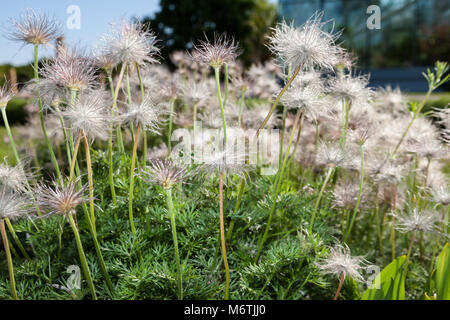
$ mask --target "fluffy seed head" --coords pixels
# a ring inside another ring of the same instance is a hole
[[[326,143],[321,140],[318,150],[316,161],[320,164],[325,164],[329,166],[336,167],[340,166],[345,160],[345,154],[342,148],[336,143]]]
[[[448,186],[440,185],[441,186],[436,186],[432,188],[431,193],[434,201],[441,204],[445,206],[446,205],[450,204],[450,190]]]
[[[159,185],[165,189],[170,189],[177,184],[182,182],[186,175],[186,167],[182,166],[177,166],[173,164],[170,160],[166,159],[162,160],[158,159],[154,159],[150,161],[150,165],[145,167],[141,172],[142,179],[148,182]]]
[[[271,51],[279,57],[286,66],[290,65],[293,69],[302,66],[312,69],[316,66],[322,68],[332,70],[334,66],[338,64],[339,60],[339,55],[343,49],[334,44],[341,33],[332,34],[322,30],[329,22],[322,22],[323,13],[315,13],[311,18],[298,28],[294,28],[293,23],[289,25],[284,21],[278,24],[273,30],[273,34],[268,38],[270,43],[268,47]]]
[[[0,86],[0,108],[6,108],[7,105],[14,95],[13,89],[10,85],[9,81],[4,81],[6,82],[2,85],[4,86]]]
[[[40,70],[41,76],[56,88],[65,88],[70,90],[79,91],[93,87],[97,78],[96,73],[97,69],[94,62],[90,57],[75,49],[70,52],[62,52],[55,60],[44,62]]]
[[[117,120],[125,124],[129,124],[132,123],[136,125],[140,124],[143,128],[143,129],[151,131],[157,134],[159,134],[158,130],[160,130],[159,123],[162,122],[161,117],[164,114],[169,113],[163,109],[162,105],[157,103],[148,93],[142,102],[138,104],[134,103],[128,106],[128,110],[119,116]]]
[[[13,220],[24,217],[31,213],[31,203],[29,199],[22,195],[18,193],[12,192],[4,186],[0,186],[0,219],[9,218],[7,219]]]
[[[224,34],[220,35],[214,34],[214,40],[212,44],[205,35],[206,41],[202,40],[199,40],[199,45],[195,46],[192,53],[192,58],[199,63],[209,65],[214,68],[219,68],[225,63],[229,63],[233,61],[240,53],[238,49],[238,43],[234,43],[234,38],[229,38]]]
[[[47,211],[48,215],[59,214],[67,214],[72,212],[79,205],[90,200],[85,194],[88,187],[87,184],[79,188],[78,183],[80,177],[74,181],[69,182],[65,184],[61,179],[60,184],[54,179],[49,186],[42,183],[39,183],[35,191],[38,205]]]
[[[157,41],[156,37],[153,32],[139,21],[129,24],[124,21],[119,25],[113,25],[113,28],[111,32],[103,36],[99,49],[104,57],[115,65],[122,63],[125,63],[143,65],[146,63],[155,63],[158,61],[155,58],[158,54],[160,50],[156,45]]]
[[[371,89],[367,88],[368,80],[368,75],[353,76],[350,74],[346,74],[341,77],[337,77],[332,81],[330,86],[329,91],[332,96],[339,101],[344,100],[353,104],[360,102],[365,102],[369,99],[372,94]]]
[[[364,280],[360,272],[364,269],[366,263],[365,259],[359,256],[351,256],[349,247],[346,244],[342,245],[339,244],[330,249],[330,253],[329,256],[321,260],[317,265],[320,270],[325,274],[329,274],[337,276],[339,279],[342,274],[344,278],[348,276],[354,280],[361,282]]]
[[[210,150],[213,152],[203,152],[203,154],[198,156],[194,156],[194,162],[200,164],[199,170],[204,173],[213,174],[223,173],[224,177],[229,177],[231,175],[237,175],[245,178],[248,174],[250,168],[246,161],[246,154],[244,150],[241,150],[234,145],[230,145],[221,150]]]
[[[52,18],[47,15],[40,12],[36,12],[32,9],[28,9],[19,19],[11,19],[11,24],[14,28],[7,34],[7,38],[13,41],[17,41],[35,45],[44,45],[58,38],[60,35],[59,29],[60,29],[59,23],[53,18]]]
[[[3,186],[15,192],[23,192],[27,191],[27,181],[28,177],[26,175],[22,165],[9,166],[5,163],[0,163],[0,186]]]
[[[82,94],[74,103],[70,105],[63,111],[61,113],[67,123],[74,131],[74,133],[81,133],[90,138],[97,138],[104,139],[108,134],[108,127],[110,119],[107,110],[107,101],[104,92],[100,91],[90,91],[92,92]]]
[[[435,224],[437,220],[437,214],[431,211],[419,211],[418,208],[414,208],[409,214],[391,214],[397,218],[397,221],[395,227],[399,232],[405,233],[415,231],[432,232],[435,228]]]

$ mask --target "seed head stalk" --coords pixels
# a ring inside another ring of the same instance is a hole
[[[112,284],[106,268],[106,265],[103,258],[97,236],[96,228],[95,223],[96,217],[95,219],[94,197],[93,178],[92,165],[91,160],[89,143],[85,134],[83,134],[83,138],[86,156],[86,163],[88,174],[89,193],[90,211],[90,217],[88,214],[87,218],[89,227],[94,243],[94,245],[99,262],[101,271],[103,275],[104,279],[111,294],[113,290]],[[80,135],[79,133],[77,140],[78,146],[80,142],[78,138]],[[75,156],[75,149],[74,154]]]
[[[180,261],[178,245],[176,227],[176,217],[174,209],[173,201],[172,196],[172,189],[167,187],[166,191],[167,203],[171,222],[172,234],[175,252],[175,255],[177,267],[177,280],[178,296],[179,300],[183,300],[182,274],[181,265]]]
[[[294,135],[298,125],[300,117],[303,113],[298,109],[297,113],[290,136],[288,144],[277,180],[276,181],[273,197],[273,201],[272,205],[266,225],[264,233],[259,243],[258,250],[254,261],[258,261],[264,244],[267,239],[272,218],[276,208],[276,202],[280,191],[281,183],[282,182],[290,150]]]
[[[321,188],[317,199],[314,208],[314,210],[311,217],[309,230],[310,232],[311,233],[319,205],[325,189],[332,175],[335,171],[335,167],[333,166],[329,166],[327,171],[325,179]]]
[[[3,242],[6,255],[9,273],[9,277],[12,296],[14,300],[18,300],[19,299],[17,293],[15,283],[14,271],[13,266],[9,243],[7,236],[3,219],[1,219],[0,222],[0,230],[2,237]]]
[[[397,200],[396,199],[396,187],[394,183],[392,186],[392,210],[394,214],[392,216],[391,236],[392,255],[392,259],[393,261],[396,257],[396,253],[395,236],[395,222],[396,204]]]
[[[275,100],[272,105],[270,110],[263,122],[259,127],[256,132],[255,139],[257,140],[261,131],[266,125],[278,104],[281,98],[286,91],[292,83],[295,78],[299,73],[302,68],[303,64],[301,64],[296,68],[294,72],[290,77],[282,89],[278,94]],[[245,186],[245,181],[242,177],[241,179],[241,183],[239,189],[239,197],[236,204],[240,204],[243,193],[242,190]]]
[[[228,263],[227,258],[225,238],[224,222],[223,203],[223,172],[219,172],[219,202],[220,224],[220,231],[221,245],[222,253],[224,264],[226,278],[225,287],[225,294],[224,299],[228,301],[229,295],[230,275]]]
[[[226,122],[225,117],[224,109],[224,105],[221,94],[220,85],[220,68],[218,67],[214,67],[215,76],[217,93],[218,98],[219,102],[222,120],[223,129],[224,135],[224,146],[226,146],[227,142]]]
[[[228,99],[229,87],[229,79],[228,68],[228,64],[226,63],[224,63],[224,73],[225,85],[225,89],[223,105],[225,106]]]
[[[111,77],[111,75],[109,75],[111,89],[115,92],[113,94],[112,111],[113,111],[112,115],[116,113],[117,111],[117,102],[119,90],[123,79],[126,66],[126,64],[122,64],[119,74],[119,77],[117,81],[116,87],[114,89],[113,83]],[[124,150],[124,146],[123,139],[120,124],[118,124],[116,128],[116,132],[119,144],[119,151],[123,153],[125,149]]]
[[[136,130],[135,136],[132,153],[131,163],[130,176],[129,197],[129,217],[130,225],[133,236],[137,233],[136,232],[133,220],[133,203],[134,181],[134,175],[136,159],[138,141],[141,127],[141,123],[138,123]]]
[[[75,212],[70,212],[67,216],[73,232],[74,233],[80,260],[85,277],[92,296],[93,300],[98,300],[95,290],[92,278],[86,258],[80,237],[78,229],[73,217],[74,213]]]
[[[46,130],[43,111],[43,106],[42,101],[40,97],[40,93],[38,92],[37,91],[38,96],[39,114],[41,126],[44,135],[44,139],[50,154],[51,160],[56,171],[56,173],[58,181],[60,180],[61,176],[61,174],[57,159],[52,148],[51,143]],[[38,44],[34,45],[34,77],[36,84],[37,84],[39,80],[38,67]]]
[[[142,131],[143,147],[142,151],[143,153],[142,162],[142,166],[144,166],[146,165],[147,157],[147,134],[145,129],[144,127]],[[137,74],[139,81],[141,96],[142,101],[144,101],[145,97],[145,92],[143,83],[141,77],[140,68],[138,64],[136,64],[136,68]]]
[[[338,287],[334,297],[333,300],[337,300],[339,296],[341,289],[343,285],[344,279],[344,273],[341,273]]]
[[[392,154],[391,153],[391,158],[393,158],[396,154],[397,153],[399,148],[406,136],[412,125],[428,100],[433,90],[431,87],[430,87],[426,94],[426,95],[420,104],[416,109],[413,114],[413,116],[408,125],[403,133]]]
[[[346,242],[350,235],[358,210],[360,202],[363,184],[364,176],[364,149],[362,144],[361,143],[360,148],[361,165],[360,172],[360,181],[356,204],[354,209],[350,223],[350,224],[345,235],[342,242]]]

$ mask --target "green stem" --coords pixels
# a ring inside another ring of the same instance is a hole
[[[224,106],[221,94],[220,85],[220,69],[217,67],[214,68],[216,84],[217,94],[219,102],[222,120],[223,126],[224,135],[224,139],[223,143],[225,147],[227,143],[227,141],[226,122],[224,110]]]
[[[147,134],[145,128],[143,128],[142,131],[143,147],[142,151],[143,155],[142,158],[142,166],[144,166],[146,165],[147,155]],[[145,94],[144,87],[141,77],[140,68],[138,64],[136,64],[136,69],[139,81],[140,86],[141,98],[143,102],[145,98]]]
[[[225,294],[224,299],[228,301],[229,295],[230,275],[227,257],[225,239],[224,221],[223,204],[223,172],[220,172],[219,177],[219,196],[220,226],[220,230],[221,246],[224,265],[226,277],[225,290]]]
[[[256,138],[259,137],[260,131],[265,127],[271,116],[275,110],[282,96],[289,87],[302,68],[302,64],[296,68],[294,72],[289,78],[285,85],[282,89],[278,94],[275,100],[272,105],[270,110],[268,114],[262,123],[257,130],[256,134]]]
[[[83,271],[89,288],[93,299],[98,300],[95,290],[91,274],[86,258],[80,237],[78,229],[73,218],[74,213],[69,213],[67,216],[75,237],[76,242],[80,260]]]
[[[90,215],[90,219],[93,226],[94,232],[96,235],[95,220],[94,198],[93,177],[92,166],[90,152],[90,148],[89,143],[85,134],[83,134],[84,147],[85,147],[86,164],[88,175],[89,197]]]
[[[225,106],[228,99],[228,95],[229,89],[228,90],[229,84],[228,66],[228,65],[226,62],[224,65],[224,70],[225,86],[224,103],[223,101],[224,106]]]
[[[236,214],[239,208],[242,198],[244,190],[245,184],[245,180],[241,180],[239,188],[237,200],[233,211],[233,216]],[[227,236],[228,241],[230,241],[235,222],[235,220],[232,220],[230,223],[228,231]]]
[[[241,95],[239,101],[239,105],[238,122],[238,126],[241,127],[242,127],[242,115],[244,106],[244,102],[245,92],[242,88],[241,91]]]
[[[413,123],[424,106],[426,102],[429,98],[433,90],[430,88],[427,92],[427,93],[425,97],[417,108],[414,112],[413,116],[407,127],[403,133],[392,154],[391,157],[394,157],[396,153],[397,153],[400,146],[405,138]]]
[[[357,200],[349,226],[345,235],[343,239],[343,243],[344,241],[345,243],[350,235],[358,210],[360,202],[363,185],[364,173],[364,149],[362,144],[361,143],[360,148],[361,165],[360,172],[360,181],[358,193],[357,198]]]
[[[273,201],[263,236],[259,242],[258,250],[254,261],[258,261],[264,244],[267,239],[270,226],[273,215],[275,211],[277,199],[278,195],[280,191],[281,183],[282,182],[289,153],[293,139],[295,131],[297,130],[299,119],[302,113],[299,109],[297,113],[290,136],[287,148],[277,180],[275,186],[273,197]]]
[[[95,215],[94,198],[93,177],[92,166],[90,153],[90,149],[88,141],[86,135],[83,135],[83,139],[85,148],[86,158],[86,163],[88,174],[89,193],[90,211],[90,216],[88,220],[89,227],[94,243],[94,245],[99,262],[101,271],[110,292],[112,293],[113,287],[107,271],[106,267],[97,237],[95,222],[96,220]]]
[[[39,90],[37,93],[38,96],[39,114],[41,126],[44,135],[44,139],[48,149],[51,159],[51,160],[56,171],[57,179],[59,181],[60,181],[61,175],[60,169],[54,152],[52,148],[51,143],[46,130],[44,118],[42,100],[41,101]],[[37,86],[39,80],[38,67],[38,45],[34,45],[34,78]]]
[[[134,177],[135,165],[136,161],[137,147],[139,136],[141,126],[140,122],[137,126],[135,136],[135,140],[133,146],[132,156],[131,161],[130,178],[129,197],[129,217],[130,225],[133,236],[135,236],[136,232],[133,220],[133,204],[134,182]]]
[[[0,229],[3,241],[5,251],[6,255],[9,273],[11,292],[12,292],[12,296],[14,300],[18,300],[18,296],[16,290],[15,282],[13,265],[12,260],[9,244],[5,228],[3,219],[1,219],[0,222]]]
[[[317,212],[320,202],[321,199],[325,189],[331,176],[334,171],[335,167],[331,166],[329,166],[327,171],[325,179],[321,188],[317,199],[315,204],[313,214],[312,213],[310,224],[309,231],[311,234]]]
[[[287,108],[283,106],[282,121],[282,128],[280,137],[279,152],[279,164],[278,173],[280,173],[282,164],[283,154],[284,138],[285,134],[286,126]]]
[[[170,216],[172,230],[172,234],[175,252],[176,263],[177,267],[177,278],[178,296],[179,300],[183,300],[182,274],[182,273],[180,261],[178,245],[176,227],[176,219],[172,197],[172,190],[170,189],[166,189],[167,203]]]
[[[6,222],[8,229],[12,236],[14,241],[19,248],[20,251],[27,260],[31,261],[31,259],[30,257],[23,246],[15,231],[13,226],[10,221],[9,218],[5,218],[4,221]]]

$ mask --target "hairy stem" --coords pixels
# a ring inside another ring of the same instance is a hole
[[[361,161],[360,159],[361,164],[360,171],[360,181],[356,204],[354,209],[350,223],[350,224],[345,235],[342,242],[346,242],[350,235],[359,207],[361,196],[363,186],[364,174],[364,150],[363,145],[360,145],[360,153]]]
[[[223,299],[228,300],[229,295],[229,291],[230,277],[229,268],[227,258],[225,239],[224,221],[223,204],[223,172],[219,172],[219,192],[220,226],[220,230],[221,246],[224,265],[226,277],[225,290],[225,295]]]
[[[74,213],[69,213],[67,216],[73,232],[74,233],[78,251],[81,264],[85,277],[93,299],[98,300],[95,290],[91,274],[86,258],[80,237],[79,232],[73,217]]]
[[[176,216],[174,211],[174,207],[172,197],[172,190],[170,189],[166,189],[167,203],[171,222],[172,234],[175,252],[176,263],[177,267],[177,278],[178,296],[179,300],[183,300],[182,274],[181,265],[180,261],[178,245],[176,227]]]
[[[45,142],[49,152],[53,165],[55,169],[58,181],[60,180],[61,174],[59,166],[49,138],[46,130],[43,111],[43,106],[39,91],[37,91],[38,99],[39,112],[40,122],[44,137]],[[38,45],[34,45],[34,78],[37,86],[39,80],[38,67]]]
[[[7,236],[3,219],[1,219],[0,222],[0,229],[4,246],[5,251],[7,260],[9,275],[10,284],[12,296],[14,300],[18,300],[18,297],[16,289],[15,282],[14,272],[11,254],[9,246],[9,242]]]
[[[131,230],[133,235],[137,234],[136,233],[136,232],[133,220],[133,204],[134,182],[134,175],[136,159],[137,152],[137,148],[139,137],[141,125],[140,122],[137,126],[135,136],[133,147],[131,162],[130,176],[129,197],[129,218]]]
[[[322,196],[330,178],[331,178],[332,173],[335,171],[335,167],[331,166],[330,166],[327,171],[325,179],[321,188],[317,199],[314,208],[314,210],[311,217],[309,230],[311,234],[317,212]]]

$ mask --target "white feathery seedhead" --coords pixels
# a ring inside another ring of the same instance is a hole
[[[147,94],[143,101],[140,103],[134,103],[128,106],[128,110],[117,117],[118,121],[124,124],[128,124],[132,123],[137,126],[139,124],[144,128],[142,129],[148,130],[156,134],[159,134],[159,125],[162,121],[161,116],[168,113],[163,107],[154,100],[150,94]]]
[[[187,168],[184,166],[177,166],[171,161],[167,159],[162,160],[158,159],[152,159],[149,166],[144,167],[141,171],[141,178],[145,181],[155,184],[159,185],[165,189],[170,189],[177,184],[182,183],[187,173]]]
[[[37,185],[35,192],[38,205],[46,211],[47,211],[47,215],[62,214],[68,214],[73,212],[77,206],[90,200],[85,194],[89,186],[86,184],[79,188],[78,183],[81,177],[76,178],[78,179],[66,183],[61,179],[59,184],[57,180],[53,180],[50,185],[46,185],[42,182]]]
[[[51,85],[56,88],[65,88],[70,90],[79,91],[91,88],[94,86],[97,79],[95,62],[87,55],[75,48],[70,52],[66,51],[61,53],[57,58],[50,61],[45,61],[39,71],[44,79],[48,81],[50,86]]]
[[[331,166],[334,167],[339,167],[346,159],[344,151],[336,142],[328,143],[321,141],[320,142],[317,155],[316,160],[318,164]]]
[[[438,219],[438,217],[435,212],[429,211],[419,211],[418,208],[414,208],[413,210],[408,213],[404,214],[391,214],[397,218],[397,221],[395,227],[399,232],[405,233],[415,231],[432,232],[435,228],[435,224]]]
[[[361,271],[366,268],[367,263],[363,257],[359,256],[351,256],[349,247],[345,244],[342,245],[338,244],[331,248],[328,256],[320,261],[317,265],[320,270],[325,274],[329,274],[337,276],[339,279],[342,274],[344,278],[349,277],[356,281],[363,282],[364,280],[361,274]]]
[[[241,53],[238,49],[238,43],[234,43],[234,38],[230,38],[225,34],[219,35],[215,33],[213,42],[211,43],[205,35],[206,41],[199,39],[199,45],[195,45],[192,53],[192,57],[197,63],[209,65],[214,68],[219,68],[225,63],[229,63],[233,61]]]
[[[385,88],[380,88],[376,91],[375,96],[375,104],[379,110],[385,112],[393,114],[403,114],[407,112],[407,108],[405,100],[403,96],[399,87],[397,87],[394,89],[389,85]]]
[[[96,90],[88,93],[84,93],[72,104],[68,105],[66,109],[61,113],[69,126],[76,133],[81,133],[90,138],[96,138],[105,139],[108,135],[109,124],[111,119],[107,107],[109,104],[103,91]]]
[[[326,103],[324,100],[320,98],[322,95],[320,88],[314,86],[310,86],[302,88],[298,88],[295,86],[291,86],[283,95],[280,100],[283,105],[289,109],[294,110],[300,110],[307,116],[311,119],[315,120],[318,118],[319,114],[323,112],[324,106]]]
[[[248,176],[248,172],[250,168],[246,161],[246,155],[245,150],[241,150],[234,145],[229,145],[221,150],[216,149],[211,152],[204,151],[201,155],[193,155],[194,163],[200,164],[199,170],[202,172],[215,175],[223,172],[224,177],[228,177],[231,175],[236,175],[245,178]]]
[[[447,106],[446,108],[440,109],[436,108],[433,113],[434,116],[439,119],[438,123],[444,127],[442,131],[442,139],[445,143],[450,144],[450,108]]]
[[[394,161],[389,159],[378,159],[375,161],[367,163],[368,167],[367,168],[370,174],[375,182],[384,182],[392,184],[396,184],[402,180],[405,174],[406,168],[405,166]]]
[[[0,86],[0,108],[6,108],[7,105],[14,95],[14,93],[12,88],[10,85],[9,81],[5,81],[4,85],[2,86]]]
[[[23,165],[10,166],[5,163],[0,163],[0,186],[3,186],[15,192],[27,192],[27,179],[29,178],[26,174],[24,170]]]
[[[337,77],[332,81],[328,90],[331,96],[340,101],[344,100],[353,104],[366,102],[370,98],[372,94],[372,90],[369,88],[367,88],[369,76],[367,75],[352,76],[351,74],[346,74],[341,77]]]
[[[336,185],[333,192],[334,199],[333,199],[332,203],[334,207],[349,209],[355,208],[357,200],[359,189],[359,185],[349,182],[341,182]],[[364,207],[364,205],[367,201],[367,190],[364,188],[361,195],[360,202],[360,208]]]
[[[202,106],[207,101],[210,96],[209,88],[206,82],[202,81],[198,82],[194,81],[190,81],[183,87],[182,91],[185,102],[191,105],[197,104],[198,106]]]
[[[103,56],[115,65],[122,63],[125,63],[143,65],[146,63],[155,63],[158,61],[155,58],[158,54],[160,50],[156,45],[157,41],[156,37],[150,29],[141,23],[139,21],[131,24],[122,21],[120,25],[113,25],[112,31],[102,37],[99,50]]]
[[[0,219],[7,219],[13,220],[25,217],[31,213],[31,204],[30,200],[23,195],[6,189],[8,188],[3,185],[0,189]]]
[[[40,12],[38,13],[32,9],[28,9],[19,19],[11,19],[11,23],[14,28],[7,34],[7,38],[13,41],[17,41],[35,45],[44,45],[56,39],[61,35],[59,30],[60,26],[58,22],[53,18],[52,18],[47,15]]]
[[[311,70],[315,67],[332,70],[339,61],[339,54],[344,50],[335,44],[341,33],[332,34],[322,30],[331,21],[322,22],[323,13],[315,13],[311,18],[298,28],[294,28],[293,23],[289,25],[284,21],[278,24],[273,30],[273,34],[268,38],[270,43],[267,47],[281,59],[285,66],[291,66],[294,70],[301,65]]]
[[[434,201],[441,204],[445,206],[450,204],[450,189],[448,186],[442,185],[438,185],[440,186],[433,186],[431,190],[432,197]]]

